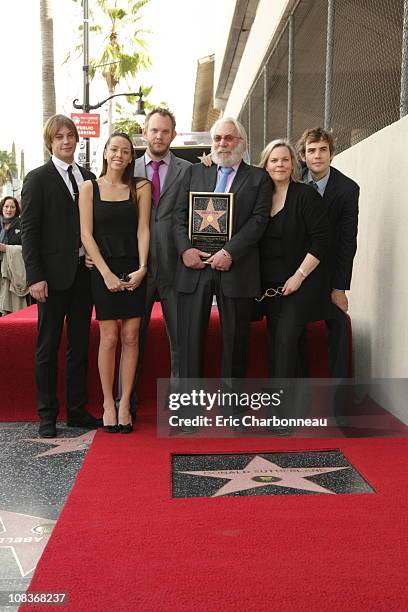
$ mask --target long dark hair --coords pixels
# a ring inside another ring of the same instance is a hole
[[[129,143],[132,156],[131,161],[126,168],[122,176],[122,183],[123,183],[129,186],[131,196],[137,206],[137,184],[141,182],[146,182],[146,178],[134,176],[134,170],[135,152],[133,144],[128,134],[117,131],[110,135],[104,147],[103,153],[105,153],[109,144],[114,137],[120,137],[126,139]],[[107,171],[107,160],[103,157],[102,171],[99,177],[103,177]]]

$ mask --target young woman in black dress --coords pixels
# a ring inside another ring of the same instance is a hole
[[[140,320],[144,313],[145,302],[147,263],[149,244],[149,225],[151,201],[151,183],[144,178],[134,178],[134,149],[130,139],[125,133],[113,133],[104,147],[102,172],[98,180],[84,182],[81,187],[79,201],[82,243],[94,264],[91,274],[92,290],[100,332],[98,364],[104,399],[104,430],[110,433],[128,433],[132,431],[130,400],[138,357],[138,343]],[[121,349],[121,368],[122,394],[117,414],[113,392],[116,349],[119,334],[118,319],[122,322],[120,331]]]

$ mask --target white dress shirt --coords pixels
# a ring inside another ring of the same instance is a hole
[[[75,198],[72,184],[69,178],[68,172],[68,168],[72,165],[72,171],[79,189],[81,185],[84,181],[83,177],[75,161],[73,161],[72,164],[67,163],[52,155],[52,161],[57,170],[67,186],[72,196],[73,200],[75,200]],[[83,246],[81,245],[79,252],[79,257],[85,256],[85,251]]]

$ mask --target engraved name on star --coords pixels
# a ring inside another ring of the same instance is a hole
[[[341,467],[283,468],[261,457],[256,456],[241,470],[216,470],[194,471],[181,471],[180,473],[196,476],[228,479],[229,481],[214,493],[212,497],[227,495],[235,492],[248,490],[260,487],[270,486],[281,487],[327,494],[337,494],[332,491],[321,486],[307,479],[308,477],[337,471],[351,468],[347,467]]]
[[[195,211],[202,219],[201,225],[198,231],[201,231],[207,227],[212,226],[217,232],[221,232],[221,230],[218,221],[219,218],[226,214],[226,211],[216,211],[214,207],[213,200],[210,198],[206,209],[195,209]]]
[[[0,549],[10,549],[20,573],[22,577],[26,576],[34,570],[45,548],[56,522],[55,520],[16,513],[3,510],[0,510]]]
[[[54,448],[48,450],[37,455],[36,458],[61,454],[85,450],[88,450],[92,442],[96,432],[96,430],[92,430],[82,435],[76,437],[58,438],[40,438],[26,439],[23,441],[37,443],[54,445]]]

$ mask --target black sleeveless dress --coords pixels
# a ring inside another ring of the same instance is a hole
[[[101,200],[98,183],[93,179],[93,235],[103,257],[111,271],[119,276],[138,270],[139,264],[137,237],[138,216],[135,203],[130,196],[128,200],[120,201],[109,201]],[[94,265],[91,276],[93,298],[96,310],[96,319],[104,320],[126,319],[143,316],[145,312],[146,282],[146,277],[139,287],[133,291],[112,292],[108,290],[102,276]]]

